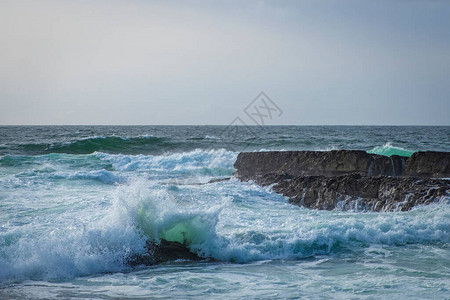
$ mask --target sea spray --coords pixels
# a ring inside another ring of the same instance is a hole
[[[218,221],[218,216],[222,207],[220,203],[207,208],[194,205],[182,201],[183,197],[177,198],[172,195],[166,186],[151,185],[150,181],[139,179],[129,185],[120,187],[116,196],[115,209],[123,212],[121,218],[129,219],[140,233],[147,239],[158,242],[161,238],[170,241],[176,241],[189,247],[194,245],[198,245],[215,236],[215,228]]]
[[[129,254],[143,249],[144,241],[134,228],[125,222],[115,223],[109,222],[108,218],[100,218],[96,220],[95,216],[85,214],[89,212],[72,208],[82,215],[74,216],[68,211],[60,213],[60,218],[53,214],[46,216],[39,216],[28,225],[15,230],[9,230],[6,234],[2,233],[0,241],[1,247],[0,264],[5,271],[0,272],[0,277],[2,281],[30,279],[37,280],[57,278],[68,278],[105,272],[114,272],[127,268],[125,259]]]

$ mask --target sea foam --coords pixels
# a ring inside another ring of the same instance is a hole
[[[183,243],[192,251],[204,257],[211,257],[221,261],[246,263],[254,261],[272,259],[302,259],[313,256],[361,251],[375,245],[403,246],[414,245],[436,245],[450,242],[450,205],[443,203],[419,207],[407,212],[373,213],[310,210],[289,204],[286,198],[275,193],[269,188],[234,179],[202,185],[163,182],[157,177],[141,175],[159,172],[175,179],[182,179],[188,176],[213,176],[224,173],[231,174],[236,153],[224,150],[195,150],[190,152],[157,156],[108,154],[102,153],[79,156],[56,155],[37,158],[46,161],[58,172],[67,171],[72,166],[78,166],[73,174],[66,173],[60,181],[45,185],[45,190],[35,186],[19,186],[20,197],[5,199],[6,203],[15,203],[2,215],[10,221],[4,221],[0,233],[0,281],[7,282],[31,279],[65,278],[126,270],[130,268],[127,264],[128,257],[136,253],[143,253],[146,240],[166,239]],[[110,178],[117,185],[104,185],[101,179],[98,185],[91,186],[87,189],[85,185],[75,186],[65,180],[71,176],[82,177]],[[110,170],[89,169],[96,164],[103,166],[110,166]],[[33,176],[49,176],[45,172]],[[87,170],[79,171],[81,164]]]
[[[125,171],[169,171],[203,169],[207,168],[212,170],[217,169],[232,170],[237,154],[234,152],[223,149],[213,150],[205,150],[197,149],[189,152],[186,152],[155,156],[153,155],[134,155],[110,154],[98,152],[95,155],[102,160],[110,162],[116,170]]]

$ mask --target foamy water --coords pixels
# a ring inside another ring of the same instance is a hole
[[[289,204],[287,199],[266,188],[232,178],[233,166],[238,153],[224,148],[205,148],[182,151],[170,151],[160,154],[111,153],[95,149],[89,154],[62,153],[20,154],[5,154],[0,160],[0,298],[139,298],[143,297],[166,298],[279,298],[296,297],[319,298],[444,298],[449,294],[450,262],[450,207],[448,200],[404,212],[381,213],[352,211],[324,211],[310,210]],[[131,268],[126,261],[132,254],[143,253],[146,239],[185,242],[190,249],[201,256],[214,258],[218,262],[175,262],[149,267]],[[217,136],[217,132],[199,132],[198,136]],[[208,183],[212,179],[232,177],[230,180]],[[379,143],[382,148],[395,146]]]

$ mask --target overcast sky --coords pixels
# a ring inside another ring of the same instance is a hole
[[[245,120],[244,108],[263,90],[283,112],[282,116],[272,120],[270,124],[283,124],[416,125],[450,125],[450,1],[363,1],[251,1],[110,1],[77,0],[43,1],[0,0],[0,124],[228,124],[237,116]]]

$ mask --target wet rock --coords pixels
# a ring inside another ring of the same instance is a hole
[[[128,262],[131,266],[144,265],[153,265],[171,261],[180,260],[200,261],[206,259],[200,257],[196,254],[191,252],[186,246],[178,242],[174,241],[169,241],[162,239],[159,243],[152,241],[147,241],[146,246],[146,254],[136,254],[131,257]]]
[[[226,177],[224,178],[218,178],[209,180],[207,183],[208,184],[220,182],[227,181],[231,179],[231,177]]]
[[[340,209],[345,210],[352,209],[374,211],[402,211],[409,210],[414,206],[442,201],[450,200],[450,181],[441,179],[426,179],[414,177],[391,177],[382,175],[373,177],[363,176],[359,174],[349,174],[337,176],[299,176],[291,178],[287,175],[269,174],[252,179],[257,183],[263,185],[273,185],[273,190],[289,198],[290,203],[313,209],[327,210]]]
[[[303,151],[285,151],[240,153],[235,164],[236,171],[235,176],[244,181],[252,180],[263,186],[272,185],[274,191],[288,197],[291,203],[309,208],[330,210],[335,209],[354,209],[380,211],[408,210],[418,205],[450,200],[450,181],[432,177],[450,177],[450,152],[418,152],[409,158],[397,156],[386,157],[361,151],[341,150],[325,152]]]
[[[418,152],[414,153],[411,157],[406,160],[404,167],[404,175],[411,176],[432,177],[439,178],[446,177],[450,177],[450,152],[435,152],[430,151],[426,152]]]
[[[367,176],[386,175],[401,175],[404,163],[407,158],[395,155],[390,157],[366,153],[365,151],[353,150],[337,150],[328,152],[312,151],[282,151],[260,152],[244,152],[239,154],[234,166],[237,170],[235,176],[241,179],[245,180],[254,176],[270,173],[296,175],[316,175],[333,176],[352,173],[356,173]]]

